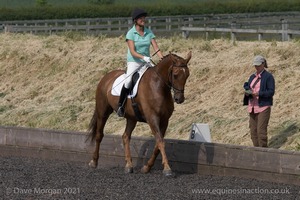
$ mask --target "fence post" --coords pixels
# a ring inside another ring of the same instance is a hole
[[[127,22],[128,26],[128,30],[130,30],[132,28],[133,22],[131,19],[128,19]]]
[[[282,41],[288,41],[288,33],[287,32],[288,28],[288,24],[286,20],[282,19],[281,22],[282,20]]]
[[[111,28],[112,22],[109,18],[107,22],[108,26],[107,30],[110,31],[111,31]]]
[[[121,20],[118,20],[119,27],[118,30],[121,31],[121,27],[122,23]]]
[[[58,22],[56,20],[55,25],[55,27],[56,31],[54,32],[58,32],[57,28],[58,30]],[[52,30],[51,31],[52,33]]]
[[[45,22],[45,27],[49,27],[47,22],[46,24]],[[44,31],[47,35],[47,31],[48,32],[46,28],[45,29]],[[48,31],[51,32],[51,29]],[[51,33],[50,34],[51,36]]]
[[[260,33],[258,35],[258,40],[261,41],[263,37],[263,35],[264,34]]]
[[[167,18],[166,19],[166,31],[170,31],[171,29],[171,24],[170,26],[171,22],[170,24],[171,20],[171,18],[169,17]]]
[[[151,30],[153,30],[151,24],[152,23],[152,19],[150,18],[149,17],[148,22],[149,26],[147,27]]]
[[[178,21],[178,25],[177,28],[180,29],[182,27],[183,23],[184,20],[182,18],[178,18],[177,21]]]
[[[9,31],[8,25],[4,25],[4,33],[8,33]]]
[[[193,23],[194,19],[191,17],[188,18],[189,24],[188,26],[190,27],[193,27]]]
[[[190,32],[186,30],[183,30],[182,33],[183,38],[186,39],[190,36],[189,35]]]
[[[86,24],[86,33],[89,34],[90,30],[90,21],[87,21]]]
[[[235,42],[236,38],[236,34],[237,33],[233,32],[233,30],[231,30],[231,41],[234,42]],[[236,22],[232,22],[231,25],[231,29],[235,29],[236,27]]]

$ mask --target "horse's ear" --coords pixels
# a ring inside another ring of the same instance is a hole
[[[192,54],[191,50],[187,55],[186,62],[186,64],[190,61]]]

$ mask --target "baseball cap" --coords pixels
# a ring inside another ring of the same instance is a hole
[[[256,66],[261,65],[261,64],[266,62],[265,58],[263,56],[259,55],[257,55],[256,57],[255,55],[253,62],[253,66]]]

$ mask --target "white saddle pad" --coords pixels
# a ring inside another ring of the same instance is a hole
[[[115,80],[112,87],[111,94],[114,96],[120,96],[121,90],[124,84],[125,80],[127,77],[127,75],[126,74],[122,74]],[[129,98],[135,97],[137,93],[138,86],[142,76],[143,76],[144,72],[150,67],[146,65],[145,65],[140,68],[139,68],[137,72],[139,73],[139,77],[133,89],[132,94],[129,94],[128,97]]]

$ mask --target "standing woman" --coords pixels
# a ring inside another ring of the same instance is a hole
[[[244,85],[245,92],[244,99],[244,105],[248,105],[248,110],[250,119],[249,120],[249,125],[251,136],[252,141],[254,146],[259,147],[268,147],[268,142],[267,129],[270,117],[271,109],[272,104],[273,106],[273,98],[275,91],[275,81],[273,75],[264,68],[268,68],[266,59],[260,55],[256,55],[253,61],[253,65],[257,71],[250,76],[249,80]]]
[[[141,9],[135,9],[132,13],[132,19],[134,23],[133,27],[127,32],[126,37],[126,41],[128,46],[127,59],[127,63],[126,78],[120,96],[117,113],[119,117],[123,117],[125,113],[124,112],[124,107],[126,102],[127,96],[131,86],[133,73],[144,63],[148,63],[151,64],[150,55],[150,45],[152,45],[155,51],[160,58],[164,58],[156,43],[155,36],[151,30],[145,27],[145,19],[148,13]]]

